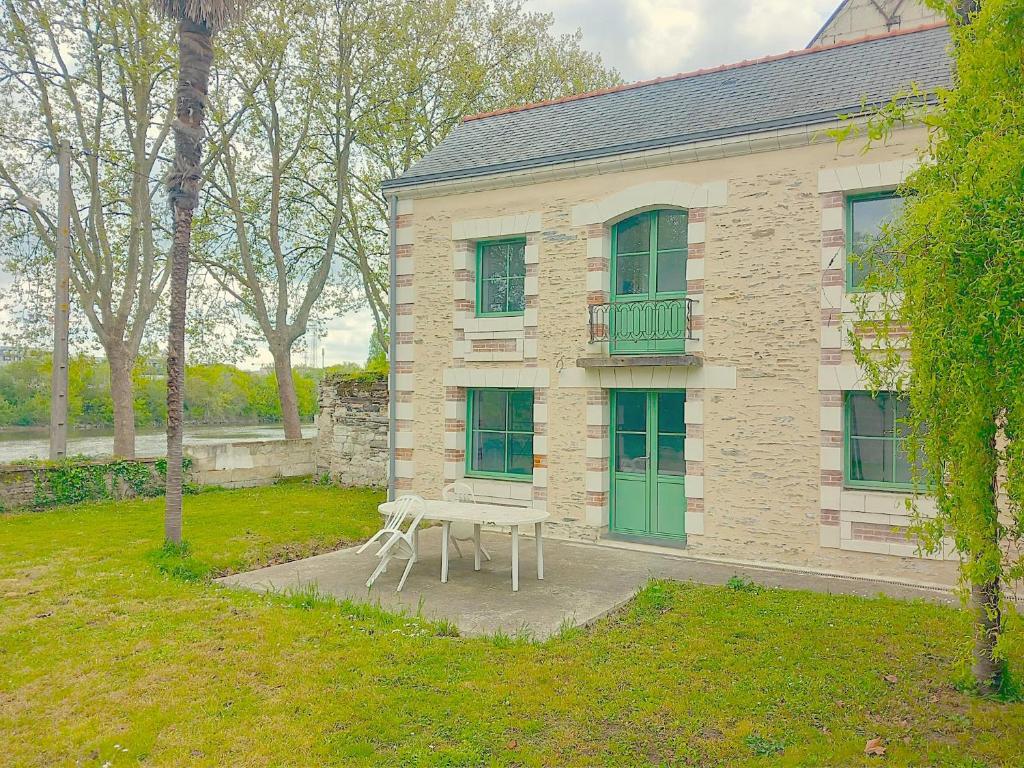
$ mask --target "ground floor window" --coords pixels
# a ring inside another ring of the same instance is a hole
[[[534,393],[532,389],[472,389],[468,391],[467,468],[467,475],[508,479],[532,479],[534,461],[533,443],[534,433],[533,409]]]
[[[845,461],[845,481],[848,486],[898,490],[912,489],[911,470],[906,448],[908,401],[896,393],[882,392],[875,395],[865,392],[849,392],[846,396],[844,427]]]

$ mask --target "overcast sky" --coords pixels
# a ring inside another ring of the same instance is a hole
[[[571,32],[582,29],[585,47],[600,53],[606,62],[616,67],[627,81],[650,78],[803,48],[841,0],[526,0],[527,8],[553,13],[558,32]]]

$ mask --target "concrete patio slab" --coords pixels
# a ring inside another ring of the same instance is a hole
[[[546,539],[544,549],[544,581],[537,580],[534,539],[522,536],[520,544],[520,590],[511,592],[511,537],[506,534],[485,531],[482,542],[493,558],[483,562],[481,572],[474,572],[471,546],[464,545],[461,559],[452,548],[448,584],[440,583],[440,528],[436,527],[421,531],[421,558],[414,566],[402,593],[394,592],[406,563],[397,560],[369,591],[364,584],[377,562],[372,547],[360,556],[352,548],[226,577],[220,583],[264,591],[285,591],[314,584],[321,593],[413,613],[420,610],[426,618],[451,620],[464,635],[527,633],[537,639],[546,639],[565,625],[587,625],[627,602],[651,577],[724,585],[732,576],[741,576],[767,586],[869,596],[883,593],[902,598],[921,598],[954,604],[955,598],[948,592],[856,579],[843,579],[755,567],[716,563],[673,554]]]

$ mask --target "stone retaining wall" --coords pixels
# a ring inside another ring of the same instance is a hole
[[[295,440],[274,440],[255,442],[241,442],[194,446],[187,446],[185,452],[193,461],[189,476],[190,481],[199,485],[212,485],[235,488],[270,484],[281,478],[306,476],[314,474],[316,443],[315,437]]]
[[[388,392],[386,375],[372,378],[329,377],[320,382],[319,393],[318,443],[316,451],[316,470],[318,474],[328,474],[333,481],[345,486],[385,487],[387,483],[388,457]]]

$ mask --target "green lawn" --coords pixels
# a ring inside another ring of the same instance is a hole
[[[588,631],[572,631],[545,643],[445,636],[445,627],[370,609],[295,596],[263,596],[161,575],[151,555],[162,537],[162,500],[84,505],[44,513],[0,514],[0,762],[6,765],[446,765],[1023,765],[1024,704],[981,701],[954,686],[967,619],[964,613],[936,606],[782,591],[653,583],[625,610]],[[367,536],[377,523],[377,493],[290,484],[270,488],[205,493],[186,499],[185,528],[195,558],[219,572],[315,553]],[[1015,617],[1010,640],[1016,679],[1024,672],[1024,631]],[[865,741],[883,737],[888,753],[882,758],[863,755]]]

